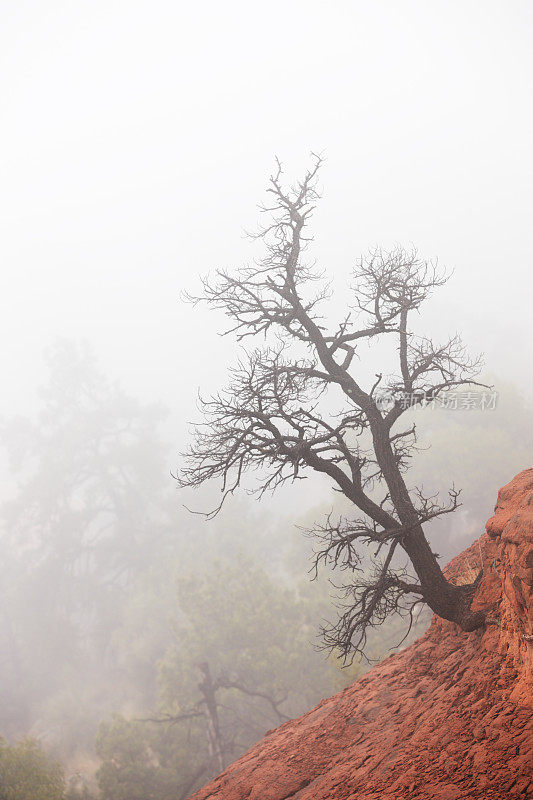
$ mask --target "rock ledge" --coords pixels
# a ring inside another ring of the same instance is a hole
[[[495,512],[481,538],[448,565],[447,572],[451,580],[460,580],[481,562],[484,572],[473,606],[488,611],[489,623],[483,630],[465,634],[453,624],[433,617],[429,630],[409,648],[386,659],[345,690],[319,704],[316,708],[272,731],[220,775],[193,796],[195,800],[385,800],[389,798],[457,800],[497,800],[526,797],[533,793],[531,699],[533,654],[533,468],[519,474],[499,492]]]

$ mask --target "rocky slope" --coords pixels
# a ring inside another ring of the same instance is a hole
[[[489,624],[482,630],[466,634],[453,624],[434,618],[428,632],[407,650],[391,656],[342,692],[330,698],[300,718],[288,722],[268,734],[222,774],[194,795],[195,800],[289,800],[385,800],[389,798],[439,798],[443,800],[500,800],[533,796],[531,697],[533,658],[533,468],[521,473],[499,492],[494,515],[487,524],[487,533],[448,565],[448,575],[455,581],[467,583],[482,562],[484,575],[474,601],[476,608],[489,610]]]

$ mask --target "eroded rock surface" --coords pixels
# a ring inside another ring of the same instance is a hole
[[[289,800],[385,800],[389,798],[433,798],[443,800],[501,800],[533,796],[531,697],[533,662],[533,469],[524,471],[500,490],[494,516],[488,521],[486,534],[448,565],[447,572],[452,580],[466,582],[482,562],[484,573],[473,606],[487,611],[490,623],[482,630],[464,634],[455,624],[434,618],[428,631],[415,644],[399,654],[392,655],[342,692],[326,700],[300,718],[288,722],[268,734],[222,774],[194,795],[195,800]]]

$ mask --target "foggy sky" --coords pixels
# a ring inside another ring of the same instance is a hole
[[[184,3],[147,0],[77,2],[2,0],[0,26],[2,199],[0,348],[2,382],[1,413],[31,410],[44,373],[42,350],[58,336],[88,339],[106,372],[143,400],[161,400],[185,418],[193,418],[196,387],[215,388],[223,381],[225,363],[236,354],[230,341],[216,338],[222,320],[181,304],[179,290],[197,288],[197,274],[249,260],[254,252],[242,233],[257,224],[257,209],[277,154],[293,178],[307,167],[309,150],[321,151],[327,159],[320,178],[324,196],[315,216],[316,255],[341,289],[356,256],[375,244],[414,243],[426,255],[455,270],[454,278],[431,307],[436,330],[460,331],[473,352],[484,350],[488,370],[531,389],[531,236],[532,136],[531,94],[533,5],[527,2],[268,2]]]

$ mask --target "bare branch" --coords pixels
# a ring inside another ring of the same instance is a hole
[[[282,699],[276,700],[270,695],[264,692],[249,689],[243,684],[235,680],[231,680],[227,675],[221,675],[216,682],[217,688],[234,689],[245,695],[252,697],[257,697],[265,700],[271,707],[281,721],[288,720],[288,716],[284,714],[279,710],[279,706],[288,699],[286,694]]]

